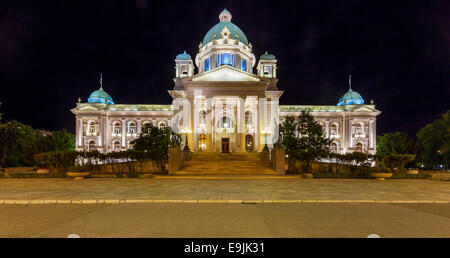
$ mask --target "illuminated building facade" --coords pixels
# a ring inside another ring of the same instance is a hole
[[[210,29],[199,46],[199,50],[194,60],[185,52],[175,58],[175,76],[173,89],[168,91],[174,101],[169,105],[137,105],[115,104],[111,96],[104,91],[101,83],[100,89],[92,93],[86,104],[79,100],[77,106],[72,111],[76,117],[76,146],[78,150],[88,150],[97,149],[102,152],[118,151],[130,148],[130,142],[139,135],[144,124],[149,123],[160,127],[169,126],[189,140],[188,144],[192,151],[232,152],[261,151],[266,143],[270,148],[278,139],[278,125],[287,115],[298,116],[302,110],[309,110],[322,125],[326,136],[332,139],[331,148],[333,152],[342,153],[358,151],[374,154],[376,150],[376,118],[380,113],[373,104],[367,105],[359,93],[351,89],[340,99],[337,105],[323,106],[279,105],[279,100],[283,93],[277,86],[277,60],[275,56],[266,52],[257,60],[252,51],[252,46],[241,29],[231,22],[232,16],[226,9],[219,14],[220,22]],[[194,62],[198,70],[196,74]]]

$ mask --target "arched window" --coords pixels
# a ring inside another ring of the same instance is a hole
[[[331,123],[330,130],[330,134],[331,136],[335,136],[339,135],[338,129],[338,125],[337,123],[333,123],[332,125]]]
[[[226,129],[230,128],[234,128],[234,124],[232,120],[227,116],[223,116],[218,120],[217,124],[217,128],[224,128]]]
[[[245,124],[247,125],[251,125],[252,123],[252,112],[248,111],[246,111],[245,114]]]
[[[121,123],[119,122],[115,122],[113,125],[113,136],[117,136],[121,134],[122,126],[121,128]]]
[[[93,140],[91,140],[88,145],[88,151],[92,151],[96,149],[96,142]]]
[[[333,142],[330,144],[330,151],[333,153],[337,153],[337,143]]]
[[[241,64],[241,68],[243,71],[247,71],[247,61],[244,59],[243,58]]]
[[[364,128],[362,123],[358,123],[355,128],[355,134],[357,135],[361,135],[365,134],[363,132],[363,128]]]
[[[132,121],[134,122],[130,122],[128,126],[128,133],[131,134],[136,134],[137,126],[136,127],[136,122]]]
[[[94,121],[90,121],[92,122],[89,122],[88,127],[88,131],[89,135],[95,135],[97,131],[96,124]]]
[[[356,152],[363,152],[363,147],[362,143],[357,143],[356,146]]]
[[[205,72],[209,70],[210,70],[210,61],[208,57],[205,61],[204,66],[204,70]]]
[[[117,141],[115,143],[114,141],[113,148],[113,149],[115,152],[120,151],[121,147],[120,143],[121,142]]]

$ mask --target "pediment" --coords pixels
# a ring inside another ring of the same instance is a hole
[[[199,74],[193,77],[191,81],[246,81],[254,82],[261,81],[259,77],[255,75],[238,69],[230,66],[221,66],[210,71]]]
[[[375,110],[365,107],[361,107],[354,109],[353,112],[372,112]]]
[[[85,105],[87,106],[83,106],[77,109],[80,111],[97,111],[98,109],[90,105]]]

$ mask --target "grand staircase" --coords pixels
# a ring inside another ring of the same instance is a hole
[[[191,161],[184,161],[183,167],[175,174],[182,175],[280,175],[272,169],[268,161],[264,162],[259,158],[259,153],[225,153],[203,152],[194,152]]]

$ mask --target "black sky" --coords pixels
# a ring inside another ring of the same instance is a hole
[[[335,105],[348,88],[348,74],[352,73],[353,89],[359,92],[368,104],[372,98],[382,114],[378,117],[377,132],[404,131],[412,135],[450,108],[450,1],[261,1],[210,1],[91,0],[87,1],[48,1],[2,0],[0,6],[0,100],[3,104],[0,110],[6,120],[17,120],[37,128],[56,130],[64,128],[74,131],[75,121],[70,109],[74,107],[79,96],[85,102],[92,91],[98,88],[99,73],[102,72],[104,89],[111,94],[116,103],[159,104],[171,104],[171,99],[166,90],[173,88],[174,57],[185,50],[195,58],[199,44],[208,30],[218,22],[218,15],[225,7],[233,14],[232,21],[242,29],[251,43],[257,58],[267,50],[278,58],[278,87],[285,92],[279,104],[300,104]]]

